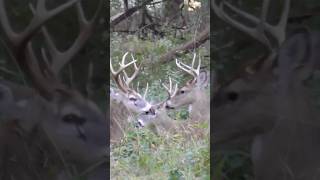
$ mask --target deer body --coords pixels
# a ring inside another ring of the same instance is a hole
[[[123,97],[118,97],[121,96],[121,93],[118,94],[112,93],[110,95],[110,120],[111,118],[110,125],[110,140],[112,143],[117,142],[123,137],[124,133],[124,132],[128,127],[129,120],[130,116],[133,116],[133,114],[129,109],[124,103],[122,98],[125,98]]]

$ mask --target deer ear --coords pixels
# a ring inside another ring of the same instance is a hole
[[[209,72],[205,70],[202,70],[202,72],[201,70],[198,78],[197,81],[197,86],[203,88],[207,86],[209,82]]]

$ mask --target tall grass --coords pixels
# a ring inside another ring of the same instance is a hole
[[[133,129],[128,131],[120,143],[111,148],[111,179],[157,179],[161,180],[166,179],[171,180],[186,179],[210,179],[210,161],[209,138],[207,135],[204,139],[195,140],[185,139],[181,134],[166,134],[159,136],[156,135],[148,129]]]

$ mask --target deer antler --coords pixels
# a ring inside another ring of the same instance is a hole
[[[98,6],[98,10],[95,13],[91,19],[86,18],[83,9],[82,5],[80,1],[79,0],[76,4],[77,13],[78,17],[79,25],[81,28],[79,33],[76,39],[72,45],[71,47],[63,52],[58,50],[53,41],[51,36],[44,25],[41,29],[44,36],[46,43],[48,46],[49,53],[52,59],[52,70],[55,75],[59,74],[59,73],[64,66],[70,61],[83,46],[90,36],[93,30],[95,21],[96,21],[99,11],[100,13],[101,5],[102,1],[101,0]],[[35,13],[35,11],[32,5],[30,4],[29,6],[33,13]]]
[[[139,67],[138,67],[135,62],[138,60],[134,59],[133,55],[131,54],[132,59],[134,63],[133,62],[134,68],[134,72],[129,78],[126,71],[124,70],[126,69],[123,69],[124,77],[123,76],[125,84],[129,87],[129,84],[135,79],[139,72],[141,65],[141,63]]]
[[[189,74],[193,76],[193,80],[191,81],[196,82],[197,79],[200,73],[201,59],[199,54],[199,63],[196,69],[194,67],[196,56],[195,52],[194,55],[191,65],[192,66],[189,66],[181,62],[176,59],[176,65],[181,69]]]
[[[213,0],[211,6],[214,11],[218,17],[225,21],[234,27],[254,38],[254,39],[258,41],[268,48],[269,52],[268,56],[261,62],[263,62],[262,69],[267,69],[272,65],[275,58],[278,50],[281,45],[284,41],[286,37],[286,28],[290,7],[290,0],[285,0],[282,12],[279,21],[276,25],[272,25],[266,22],[270,1],[271,0],[264,0],[262,5],[262,9],[261,13],[260,18],[258,18],[237,8],[233,6],[229,3],[224,0],[221,1],[219,5]],[[236,20],[226,13],[224,9],[226,7],[233,11],[237,15],[251,22],[256,25],[254,27],[250,27]],[[268,38],[267,34],[269,34],[276,40],[276,44],[272,43],[272,41]]]
[[[148,83],[146,83],[146,87],[144,92],[143,95],[143,99],[147,100],[146,99],[146,98],[148,91],[148,87],[149,87]],[[138,80],[137,85],[137,93],[140,94],[141,94],[139,89],[140,85],[140,83]]]
[[[171,77],[169,77],[169,87],[162,83],[163,88],[164,87],[168,94],[168,97],[162,101],[159,102],[159,103],[152,105],[155,109],[156,109],[163,106],[166,102],[169,99],[175,96],[177,92],[178,88],[176,83],[174,89],[171,87],[173,87]]]
[[[283,10],[279,21],[277,25],[272,25],[266,22],[268,10],[269,8],[270,0],[264,0],[263,2],[261,15],[260,19],[233,6],[229,3],[224,0],[221,1],[219,5],[216,4],[215,0],[213,0],[211,4],[212,7],[217,16],[231,25],[249,35],[263,44],[271,51],[274,51],[275,49],[271,44],[270,40],[267,39],[266,31],[270,33],[277,41],[277,47],[279,47],[285,39],[285,31],[289,12],[290,6],[290,0],[285,0]],[[224,10],[225,5],[227,7],[238,15],[242,17],[255,24],[255,27],[249,27],[240,22],[234,19],[228,14]]]
[[[162,84],[162,85],[166,90],[168,94],[168,99],[175,96],[177,92],[178,88],[176,83],[175,86],[175,87],[176,88],[172,89],[172,84],[171,77],[169,77],[169,87],[165,86],[167,85]]]
[[[126,52],[123,56],[121,61],[119,64],[120,66],[118,70],[116,72],[114,69],[112,64],[112,60],[110,57],[110,69],[113,78],[120,90],[121,90],[126,93],[131,89],[129,86],[130,84],[136,77],[139,72],[141,65],[137,66],[136,63],[137,60],[133,58],[132,54],[132,61],[126,64],[125,62],[126,56],[127,56],[129,52]],[[133,64],[134,64],[134,72],[129,78],[125,70],[128,67]],[[123,76],[121,76],[121,73],[123,73]]]
[[[45,7],[46,0],[41,0],[37,1],[35,8],[30,4],[30,8],[33,14],[33,17],[30,23],[22,32],[18,33],[15,32],[10,25],[5,6],[4,0],[0,0],[0,23],[7,38],[8,47],[12,50],[12,54],[14,59],[25,74],[30,77],[35,87],[44,98],[51,99],[54,91],[57,89],[65,89],[64,85],[58,81],[57,75],[63,66],[69,62],[72,58],[81,48],[92,33],[93,24],[97,18],[97,14],[100,12],[101,6],[100,4],[92,19],[88,20],[84,17],[83,9],[82,9],[80,0],[71,0],[66,3],[59,6],[59,7],[49,10]],[[63,53],[58,51],[44,25],[47,21],[54,17],[58,14],[75,5],[76,6],[80,23],[80,32],[72,47]],[[41,49],[42,61],[39,61],[35,54],[32,45],[32,38],[39,29],[41,29],[44,35],[51,57],[51,62],[43,48]]]
[[[42,0],[37,1],[37,3],[34,16],[29,25],[20,33],[16,33],[12,28],[10,25],[9,21],[5,7],[6,7],[4,1],[6,0],[0,0],[0,22],[3,29],[11,44],[10,44],[15,51],[23,50],[33,35],[42,25],[50,19],[54,17],[58,14],[74,5],[75,3],[79,1],[80,0],[71,0],[64,4],[58,7],[51,10],[46,10],[48,9],[44,6],[46,1]]]

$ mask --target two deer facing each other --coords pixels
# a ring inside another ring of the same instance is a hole
[[[176,65],[185,72],[192,76],[192,78],[185,85],[178,89],[177,83],[174,85],[169,77],[169,86],[163,85],[168,94],[168,98],[155,104],[147,101],[146,99],[148,88],[148,84],[143,95],[129,86],[132,81],[137,77],[140,67],[137,66],[136,61],[132,55],[132,61],[128,63],[125,63],[128,52],[123,55],[118,71],[114,70],[111,60],[110,61],[110,67],[113,79],[119,90],[112,89],[110,95],[111,120],[110,124],[111,132],[111,141],[116,142],[123,136],[124,129],[128,128],[128,119],[130,115],[137,117],[137,123],[139,127],[148,127],[152,129],[157,133],[170,132],[170,133],[183,132],[193,129],[190,125],[192,124],[196,125],[202,122],[209,122],[209,104],[210,99],[204,88],[207,84],[209,80],[207,71],[200,71],[201,60],[199,57],[199,63],[196,69],[195,67],[196,55],[194,54],[191,67],[177,60],[176,61]],[[177,122],[173,120],[168,116],[167,111],[173,109],[178,109],[184,106],[191,106],[190,111],[191,117],[188,122]],[[126,69],[131,65],[133,65],[134,71],[129,78]],[[120,112],[116,112],[119,107],[125,107],[125,110]]]

